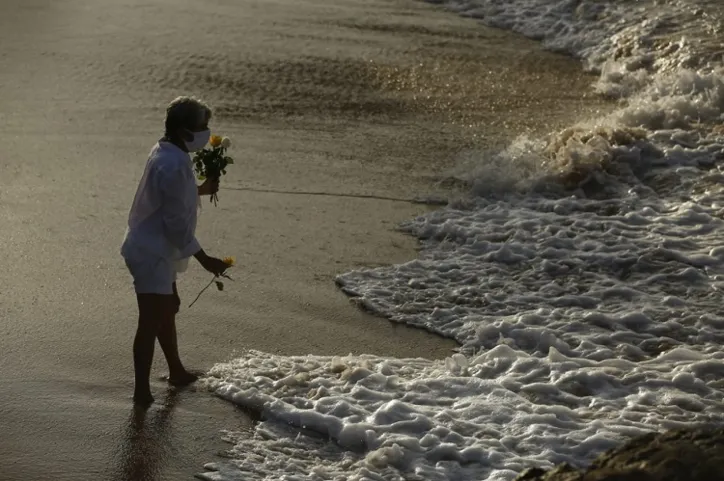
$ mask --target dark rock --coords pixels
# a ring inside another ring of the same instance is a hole
[[[724,481],[724,427],[676,430],[663,433],[651,433],[638,437],[619,447],[603,453],[587,469],[577,470],[566,464],[562,464],[547,472],[537,468],[526,470],[517,477],[515,481]]]
[[[528,468],[521,473],[516,479],[516,481],[533,481],[538,479],[542,476],[546,474],[546,470],[539,468]]]

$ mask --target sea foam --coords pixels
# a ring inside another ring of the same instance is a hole
[[[458,177],[469,184],[471,196],[405,223],[402,228],[423,242],[419,259],[397,266],[358,270],[338,276],[339,287],[368,309],[395,322],[418,326],[459,341],[461,351],[442,361],[373,357],[277,356],[254,351],[213,368],[204,382],[216,395],[258,413],[262,419],[253,434],[225,433],[232,445],[230,461],[207,464],[206,480],[510,480],[527,467],[550,467],[559,462],[583,465],[601,452],[644,432],[687,426],[721,424],[724,419],[724,321],[719,310],[724,286],[724,171],[724,88],[719,11],[713,1],[671,1],[448,0],[439,3],[458,13],[541,40],[549,48],[579,57],[586,69],[600,73],[593,89],[621,101],[620,108],[606,117],[582,122],[542,139],[521,137],[497,155],[470,153],[471,164]]]

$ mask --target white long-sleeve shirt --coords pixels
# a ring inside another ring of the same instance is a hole
[[[154,146],[150,154],[131,207],[128,219],[128,227],[120,252],[125,259],[140,260],[162,257],[172,262],[178,272],[184,271],[188,263],[188,258],[201,249],[195,235],[199,201],[198,192],[189,154],[171,143],[161,141]]]

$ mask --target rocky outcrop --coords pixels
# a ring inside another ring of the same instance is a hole
[[[717,481],[724,480],[724,428],[675,430],[663,433],[652,433],[637,438],[619,447],[601,454],[589,467],[578,471],[565,463],[549,471],[538,469],[529,469],[517,477],[515,481]]]

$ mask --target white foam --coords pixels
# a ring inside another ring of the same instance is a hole
[[[587,69],[601,73],[594,89],[605,95],[626,98],[621,108],[607,117],[583,122],[546,140],[520,138],[501,154],[468,153],[463,172],[458,171],[454,176],[470,183],[479,196],[504,191],[548,188],[552,175],[554,187],[560,185],[560,174],[582,173],[582,181],[608,186],[607,193],[621,194],[613,185],[611,171],[600,166],[613,163],[618,168],[612,177],[621,177],[621,168],[629,169],[627,183],[639,184],[640,176],[652,166],[677,164],[697,166],[704,163],[712,164],[721,154],[722,129],[712,131],[712,126],[724,123],[724,56],[721,50],[724,34],[721,30],[722,15],[718,3],[707,0],[665,0],[629,2],[586,0],[571,2],[564,0],[448,0],[441,3],[455,12],[476,18],[489,25],[506,28],[540,40],[550,48],[571,54],[581,59]],[[633,143],[599,134],[601,129],[620,133],[632,128],[642,129]],[[647,188],[636,184],[640,192]]]
[[[373,308],[394,320],[424,327],[459,339],[464,351],[444,361],[360,357],[281,357],[252,351],[232,362],[215,366],[206,382],[219,396],[261,413],[264,420],[252,436],[235,435],[232,462],[210,464],[203,479],[335,479],[510,480],[527,467],[549,467],[562,461],[577,465],[635,435],[653,430],[724,422],[724,347],[724,321],[719,314],[720,295],[716,288],[723,262],[724,242],[717,213],[724,196],[719,188],[682,204],[633,196],[617,200],[618,213],[602,212],[611,201],[514,195],[502,200],[479,199],[475,210],[444,209],[411,221],[406,228],[427,240],[421,258],[400,266],[352,272],[339,277],[341,282]]]
[[[501,154],[471,153],[461,178],[470,183],[475,196],[406,223],[404,228],[423,241],[420,258],[401,265],[339,275],[338,284],[367,308],[396,322],[417,326],[458,340],[461,352],[443,361],[355,356],[336,358],[314,356],[284,357],[252,351],[237,359],[214,367],[205,382],[218,396],[263,415],[254,434],[226,433],[233,445],[230,461],[209,464],[203,480],[511,480],[526,467],[548,467],[564,461],[577,466],[626,439],[651,430],[724,422],[724,320],[719,313],[724,283],[724,173],[719,163],[724,153],[724,95],[721,65],[706,36],[720,43],[721,32],[715,32],[717,11],[707,10],[707,0],[641,2],[538,0],[449,0],[441,3],[460,13],[540,39],[549,47],[578,56],[588,68],[602,73],[595,87],[601,93],[626,98],[620,109],[606,118],[582,123],[543,139],[520,138]]]
[[[641,0],[633,4],[627,2],[584,0],[573,2],[566,0],[442,0],[442,4],[456,13],[479,19],[487,25],[515,31],[529,37],[540,40],[550,49],[567,53],[582,59],[586,68],[602,74],[597,89],[610,95],[626,96],[639,90],[649,82],[652,73],[675,71],[688,68],[708,69],[722,61],[722,52],[718,46],[721,36],[716,2],[708,6],[706,1]]]
[[[683,203],[632,195],[615,201],[616,214],[609,212],[612,202],[578,198],[549,199],[533,195],[509,195],[503,200],[478,199],[474,210],[444,209],[411,221],[406,227],[427,243],[420,259],[395,267],[357,271],[339,277],[345,289],[361,297],[366,306],[396,321],[417,325],[458,339],[464,352],[441,362],[370,357],[281,357],[255,352],[213,369],[207,383],[217,394],[237,404],[261,412],[264,420],[252,436],[234,435],[233,462],[210,464],[203,479],[336,479],[510,480],[527,466],[547,467],[563,461],[578,465],[627,438],[652,430],[724,421],[724,347],[724,321],[719,314],[719,292],[724,246],[718,214],[723,200],[719,187]]]
[[[256,352],[213,369],[207,382],[219,395],[239,405],[260,411],[264,419],[252,436],[233,435],[232,462],[209,464],[202,480],[255,480],[278,479],[313,480],[423,480],[510,480],[527,467],[549,467],[560,462],[578,463],[633,436],[655,429],[721,421],[723,417],[721,373],[724,369],[724,353],[680,348],[659,357],[637,362],[605,358],[601,360],[569,357],[551,348],[546,356],[534,356],[502,344],[471,359],[459,355],[444,362],[415,359],[390,359],[368,356],[338,358],[322,357],[282,357]]]

